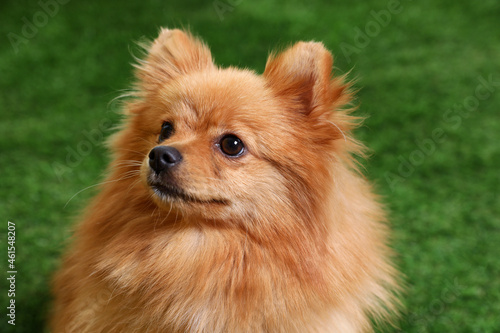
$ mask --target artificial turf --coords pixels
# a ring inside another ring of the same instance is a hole
[[[42,332],[50,301],[49,282],[70,232],[74,217],[94,191],[79,191],[98,182],[108,160],[107,152],[102,143],[119,121],[116,104],[109,102],[131,84],[134,41],[156,35],[159,27],[188,27],[208,43],[218,64],[248,67],[262,72],[269,50],[300,40],[321,40],[335,55],[336,71],[357,79],[359,115],[368,117],[356,133],[372,150],[372,156],[366,164],[367,176],[374,181],[390,212],[399,267],[406,276],[408,290],[403,300],[407,308],[397,323],[399,328],[382,328],[383,332],[500,332],[500,179],[500,5],[498,1],[409,0],[365,1],[361,2],[234,0],[196,1],[68,1],[43,0],[2,2],[0,8],[0,231],[2,278],[0,282],[0,332]],[[7,224],[8,220],[16,223],[16,326],[8,325]]]

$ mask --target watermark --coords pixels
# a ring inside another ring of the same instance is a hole
[[[463,101],[446,110],[442,115],[441,120],[444,126],[438,126],[433,129],[428,137],[415,142],[417,147],[406,156],[400,155],[397,158],[399,161],[397,172],[386,172],[384,176],[391,190],[394,191],[397,185],[413,175],[417,167],[423,164],[431,156],[437,151],[437,147],[447,140],[446,127],[456,130],[462,125],[464,119],[469,118],[479,107],[481,102],[489,99],[500,85],[500,81],[496,81],[491,73],[487,78],[480,76],[477,79],[478,83],[474,89],[474,93],[464,98]]]
[[[220,21],[224,21],[224,15],[228,12],[233,12],[233,11],[236,7],[237,6],[242,3],[243,0],[216,0],[213,2],[213,6],[215,11],[218,16]]]
[[[446,311],[452,303],[454,303],[462,294],[465,288],[464,285],[459,284],[458,278],[455,278],[454,281],[446,281],[446,287],[441,291],[440,295],[435,298],[429,303],[427,307],[418,312],[412,312],[407,317],[407,323],[418,332],[427,332],[429,328],[433,327],[437,321],[450,323],[450,327],[454,327],[452,319],[446,316]]]
[[[16,241],[16,226],[14,222],[8,221],[7,224],[7,246],[8,262],[7,279],[9,283],[9,288],[7,294],[9,301],[7,308],[7,322],[11,325],[15,325],[16,317],[16,277],[17,273],[16,264],[16,249],[15,245]]]
[[[71,0],[41,0],[37,2],[40,9],[30,18],[24,16],[20,19],[23,23],[20,33],[8,32],[7,37],[15,53],[18,53],[21,45],[26,44],[38,34],[39,30],[46,26],[51,18],[52,18],[59,12],[60,6],[66,4]]]
[[[54,173],[60,182],[62,181],[65,174],[72,171],[76,167],[83,161],[85,157],[89,156],[92,152],[95,146],[100,145],[104,140],[106,130],[107,132],[112,126],[112,121],[108,118],[103,118],[99,123],[97,127],[90,130],[84,130],[80,133],[86,138],[80,141],[76,146],[66,146],[65,149],[66,154],[65,163],[55,162],[51,164]]]
[[[393,16],[399,14],[403,11],[404,7],[401,0],[389,0],[387,3],[386,8],[378,11],[372,10],[370,12],[371,19],[363,27],[355,26],[354,31],[353,44],[342,42],[340,45],[341,50],[348,64],[351,63],[353,54],[358,54],[371,43],[372,39],[378,36],[384,28],[386,28],[391,22]],[[413,0],[404,0],[407,2]]]

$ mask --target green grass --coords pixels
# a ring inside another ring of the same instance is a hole
[[[409,287],[404,301],[408,309],[399,322],[401,332],[500,332],[500,255],[500,202],[499,198],[500,134],[500,3],[495,0],[476,1],[430,0],[401,2],[400,12],[391,16],[390,22],[377,30],[371,13],[388,9],[388,1],[338,2],[242,0],[220,19],[211,1],[149,1],[141,2],[73,1],[59,7],[59,11],[15,52],[7,37],[10,32],[21,36],[25,17],[31,22],[41,9],[37,1],[2,2],[0,33],[0,219],[1,255],[0,332],[37,332],[42,330],[50,299],[49,282],[70,231],[73,218],[92,194],[92,190],[81,192],[65,205],[74,194],[98,181],[108,159],[98,134],[96,143],[82,146],[88,139],[84,133],[97,129],[102,121],[117,123],[116,107],[108,103],[131,83],[133,42],[144,36],[155,37],[159,26],[188,26],[208,43],[218,64],[242,66],[262,71],[269,50],[299,40],[321,40],[335,53],[338,74],[352,70],[352,77],[358,77],[360,114],[369,116],[357,133],[374,152],[367,164],[367,172],[385,198],[391,212],[394,235],[393,245],[399,254],[399,266],[406,276]],[[7,263],[6,238],[8,220],[16,223],[17,278],[16,293],[16,328],[6,324],[7,288]],[[480,87],[480,77],[494,80],[489,96]],[[458,113],[465,103],[473,103],[477,88],[483,97],[466,112]],[[366,29],[372,35],[362,48],[357,33]],[[442,138],[429,144],[435,130],[442,132]],[[54,164],[68,167],[64,173],[55,174]],[[78,160],[68,152],[86,148]],[[348,56],[343,52],[347,44],[357,50]],[[430,153],[419,152],[422,141],[426,143]],[[107,136],[113,131],[107,129],[99,132]]]

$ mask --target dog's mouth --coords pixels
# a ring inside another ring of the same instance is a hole
[[[197,196],[184,191],[178,187],[170,186],[165,185],[157,183],[149,184],[149,185],[156,195],[161,198],[168,201],[175,201],[177,200],[189,203],[208,204],[212,204],[225,205],[229,204],[229,201],[225,199],[211,198],[201,198]]]

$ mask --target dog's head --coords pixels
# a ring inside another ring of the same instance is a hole
[[[251,71],[232,68],[221,69],[214,65],[209,49],[201,42],[184,31],[164,29],[148,49],[148,55],[138,66],[137,100],[129,107],[130,125],[122,136],[132,150],[142,154],[141,177],[152,198],[160,207],[179,211],[184,215],[197,214],[209,219],[221,219],[226,220],[259,217],[284,214],[301,209],[312,209],[313,201],[329,189],[331,175],[329,166],[334,159],[342,155],[342,147],[353,142],[344,134],[352,127],[346,114],[337,110],[350,98],[342,79],[331,79],[332,56],[320,43],[300,42],[281,53],[270,56],[262,77]]]

